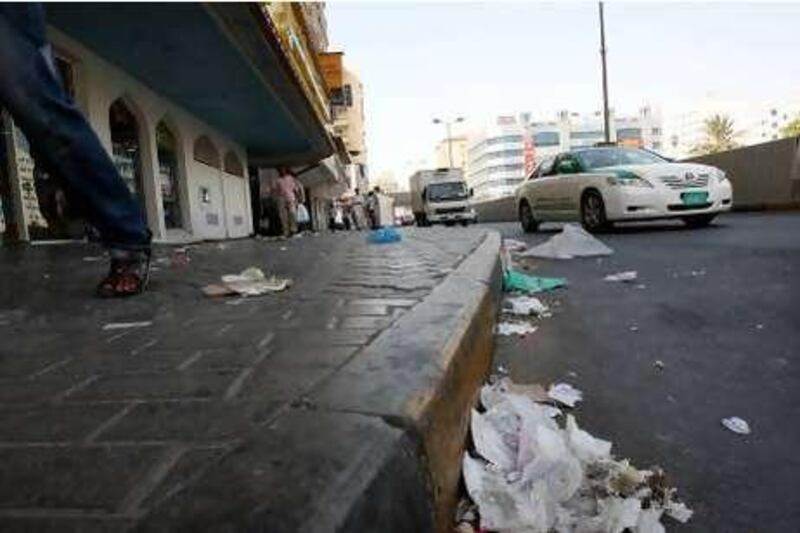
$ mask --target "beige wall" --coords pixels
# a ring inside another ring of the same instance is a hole
[[[741,148],[726,152],[693,158],[690,161],[713,165],[725,171],[733,186],[733,208],[744,209],[755,209],[800,207],[800,138],[790,138]]]
[[[363,86],[359,78],[350,70],[343,68],[343,85],[350,85],[352,93],[352,107],[336,106],[334,126],[336,132],[342,137],[348,152],[359,152],[351,157],[354,163],[366,164],[366,155],[365,119]]]
[[[453,168],[463,168],[466,174],[468,159],[468,139],[464,136],[456,136],[452,138],[452,146]],[[450,166],[448,151],[448,143],[447,139],[442,139],[437,145],[435,151],[435,164],[436,168],[445,168]]]

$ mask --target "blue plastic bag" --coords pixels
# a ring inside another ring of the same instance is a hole
[[[369,243],[376,244],[387,244],[401,241],[402,238],[400,233],[393,227],[383,227],[370,231],[370,232],[367,238]]]

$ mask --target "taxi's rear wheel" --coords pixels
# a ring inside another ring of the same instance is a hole
[[[527,200],[522,200],[519,207],[519,218],[523,231],[527,233],[532,233],[537,231],[539,224],[539,222],[534,218],[532,210]]]
[[[581,224],[588,232],[600,232],[607,228],[609,224],[607,220],[604,202],[602,197],[598,191],[591,190],[584,193],[581,200]]]

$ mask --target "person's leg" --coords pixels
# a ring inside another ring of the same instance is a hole
[[[289,204],[286,199],[282,198],[278,198],[277,201],[278,212],[279,214],[281,226],[281,233],[284,237],[288,237],[290,234],[289,207]]]
[[[287,217],[289,228],[289,236],[296,234],[298,232],[297,221],[297,208],[296,204],[291,203],[287,203]]]
[[[141,207],[132,196],[94,132],[82,114],[69,99],[47,61],[41,44],[44,40],[44,19],[40,6],[33,4],[17,4],[15,8],[0,9],[0,105],[6,107],[26,136],[45,167],[58,170],[70,190],[79,200],[89,222],[98,229],[102,240],[119,258],[126,251],[132,252],[149,250],[151,236]],[[17,16],[22,9],[24,17]],[[22,28],[20,20],[26,22]]]

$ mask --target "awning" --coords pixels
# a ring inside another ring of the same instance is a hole
[[[46,7],[50,24],[89,48],[96,54],[119,67],[155,91],[231,137],[247,149],[250,165],[302,164],[322,160],[334,151],[333,141],[314,111],[282,51],[269,19],[256,3],[49,3]]]

